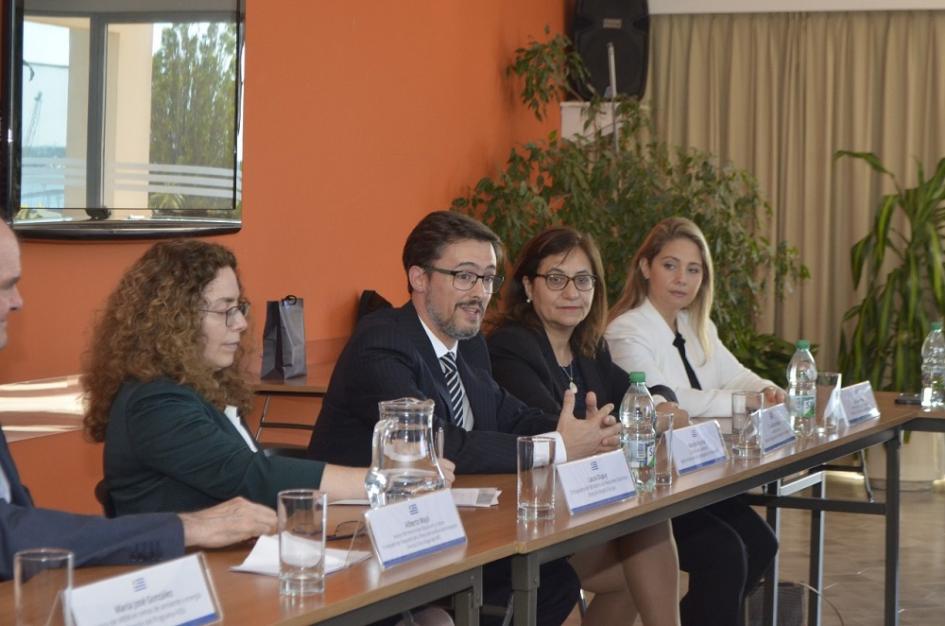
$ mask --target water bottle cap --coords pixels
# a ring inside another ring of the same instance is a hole
[[[638,383],[644,383],[646,379],[644,372],[634,371],[635,372],[630,372],[629,376],[631,384]]]
[[[941,331],[942,329],[942,322],[940,321],[935,321],[931,322],[931,330],[934,331]]]
[[[799,350],[809,350],[810,346],[809,340],[801,339],[796,342],[795,347]]]

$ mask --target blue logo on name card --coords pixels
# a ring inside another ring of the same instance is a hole
[[[598,462],[595,460],[591,462],[591,467],[592,471],[596,472],[599,471],[599,466]]]
[[[132,580],[133,591],[138,592],[144,591],[147,587],[146,583],[144,578],[136,578]]]
[[[415,504],[410,504],[408,509],[410,515],[416,515],[419,513],[419,509],[417,505]]]

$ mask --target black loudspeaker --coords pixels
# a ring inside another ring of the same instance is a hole
[[[572,39],[577,53],[581,56],[590,74],[589,81],[599,95],[604,96],[610,83],[608,56],[608,43],[613,43],[615,51],[616,83],[618,93],[642,98],[646,86],[648,58],[649,20],[647,0],[577,0]],[[574,86],[586,99],[591,96],[585,85]]]

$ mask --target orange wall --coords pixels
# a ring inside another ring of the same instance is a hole
[[[399,261],[403,239],[417,220],[429,210],[448,208],[450,200],[483,176],[497,172],[513,143],[542,136],[558,124],[557,116],[539,125],[518,101],[516,88],[503,74],[516,49],[531,37],[542,38],[544,25],[561,31],[570,0],[423,0],[357,3],[298,0],[248,0],[244,159],[244,225],[241,233],[217,238],[239,255],[247,291],[259,314],[265,301],[290,293],[305,297],[308,339],[343,336],[350,332],[358,294],[364,288],[375,288],[396,303],[405,300],[404,276]],[[9,319],[10,344],[0,355],[0,383],[77,372],[93,316],[126,267],[146,249],[148,242],[68,243],[22,243],[25,309]],[[24,469],[25,478],[42,504],[54,504],[56,472]],[[91,447],[70,460],[70,471],[86,471],[86,483],[100,472],[100,452]],[[18,462],[33,468],[23,449],[13,446]],[[263,321],[256,319],[257,340]]]
[[[496,172],[512,143],[541,136],[557,123],[557,118],[541,127],[517,101],[517,92],[503,73],[515,48],[542,34],[543,27],[563,28],[566,0],[449,0],[348,2],[249,0],[247,8],[247,49],[244,160],[245,221],[242,232],[218,239],[238,252],[249,294],[260,312],[263,301],[291,293],[306,297],[308,338],[333,337],[349,333],[357,295],[364,288],[376,288],[396,302],[405,296],[399,258],[402,243],[411,226],[427,211],[448,207],[451,199],[482,176]],[[147,243],[23,243],[25,310],[10,320],[11,343],[0,357],[0,382],[77,372],[93,315],[126,267],[146,249]]]

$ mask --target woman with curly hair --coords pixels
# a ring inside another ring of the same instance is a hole
[[[83,381],[89,399],[84,427],[93,440],[105,442],[104,461],[105,483],[118,514],[158,511],[190,511],[238,496],[273,507],[280,489],[319,487],[334,498],[363,497],[364,469],[340,467],[302,459],[265,457],[239,419],[252,408],[252,392],[245,381],[246,338],[248,302],[244,299],[234,254],[222,246],[197,240],[174,240],[155,244],[125,274],[110,297],[96,327]],[[449,479],[452,467],[444,467]]]

